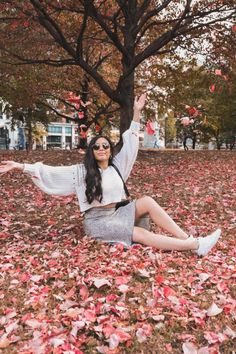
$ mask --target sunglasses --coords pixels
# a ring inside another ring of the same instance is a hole
[[[110,144],[109,143],[105,143],[99,144],[97,143],[93,145],[92,148],[93,150],[98,151],[101,147],[105,150],[108,150],[110,148]]]

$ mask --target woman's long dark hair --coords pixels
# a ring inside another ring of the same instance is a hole
[[[114,150],[112,143],[108,137],[99,135],[91,139],[85,155],[84,163],[86,170],[86,175],[85,179],[86,185],[86,189],[85,193],[87,198],[88,203],[91,204],[94,200],[98,200],[100,202],[102,201],[103,195],[102,187],[101,182],[102,180],[98,165],[96,160],[94,156],[93,147],[93,146],[99,138],[103,138],[107,140],[108,141],[110,145],[111,157],[109,160],[108,164],[110,165],[112,162],[112,158]]]

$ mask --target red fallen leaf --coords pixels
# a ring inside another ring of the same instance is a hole
[[[165,279],[163,276],[159,275],[155,277],[155,281],[159,284],[163,283]]]
[[[188,110],[189,115],[191,116],[195,116],[196,117],[199,113],[198,109],[197,109],[194,107],[189,107]]]
[[[120,342],[123,342],[128,340],[132,338],[131,337],[130,334],[126,332],[121,330],[122,329],[116,329],[114,333],[115,334],[118,336]]]
[[[84,316],[86,319],[87,320],[91,322],[95,322],[97,318],[96,313],[92,310],[85,310],[84,315]]]
[[[53,259],[52,259],[47,262],[49,263],[47,263],[50,268],[56,268],[58,264],[57,260]]]
[[[210,92],[213,93],[215,92],[215,87],[216,89],[215,84],[212,84],[209,88]]]
[[[116,300],[120,297],[118,295],[114,294],[110,294],[106,296],[106,302],[111,302]]]
[[[173,351],[173,347],[172,347],[171,343],[169,343],[165,345],[166,349],[168,352],[172,352]]]
[[[100,125],[96,124],[95,127],[95,131],[98,132],[102,129],[101,128]]]
[[[21,320],[23,323],[29,319],[33,318],[33,314],[32,313],[28,313],[24,315],[21,319]]]
[[[230,304],[226,304],[223,308],[223,310],[225,314],[229,314],[232,313],[232,305]]]
[[[76,288],[74,287],[70,289],[64,296],[65,299],[69,299],[69,298],[73,297],[76,291]]]
[[[170,296],[174,296],[176,293],[173,289],[168,286],[165,286],[163,289],[164,296],[168,298]]]
[[[29,274],[25,273],[23,275],[22,273],[19,277],[19,280],[22,282],[27,282],[30,278],[31,276]]]
[[[153,288],[152,291],[154,297],[157,298],[161,297],[162,295],[159,289],[157,288]]]
[[[205,202],[210,203],[212,203],[214,200],[213,196],[209,195],[208,197],[207,195],[207,199],[206,197]]]
[[[16,29],[19,25],[20,24],[16,21],[13,21],[11,25],[12,30],[13,29]]]
[[[11,223],[13,222],[11,222],[7,220],[2,220],[0,221],[2,225],[7,227],[13,224]]]
[[[82,354],[83,354],[85,353],[80,350],[80,349],[73,347],[75,346],[69,343],[65,343],[67,344],[62,345],[60,349],[62,349],[62,352],[61,350],[57,352],[53,351],[55,354],[64,353]]]
[[[74,319],[78,318],[78,317],[81,313],[80,309],[78,308],[71,308],[67,310],[65,314],[67,314],[65,315],[72,319]]]
[[[181,120],[181,124],[185,125],[183,126],[188,126],[190,124],[190,120],[189,117],[183,117],[179,120]]]
[[[182,297],[182,298],[179,299],[179,303],[182,305],[184,305],[188,304],[188,300]]]
[[[114,327],[110,324],[106,324],[102,327],[102,331],[105,337],[108,338],[109,338],[111,334],[115,332],[115,327]]]
[[[84,285],[81,285],[79,292],[82,299],[85,300],[89,297],[89,291],[86,285],[82,284]]]
[[[121,343],[126,342],[126,341],[131,339],[131,338],[130,334],[119,329],[116,329],[111,335],[109,339],[109,345],[110,349],[116,349],[120,342]]]
[[[6,239],[11,235],[9,233],[5,232],[0,232],[0,238],[2,239]]]
[[[228,288],[228,286],[226,282],[222,281],[217,284],[217,288],[221,293],[225,293],[229,291]]]
[[[48,225],[55,225],[56,223],[56,221],[51,219],[50,219],[47,221]]]
[[[84,112],[78,112],[78,115],[79,119],[85,118],[84,117]]]
[[[215,75],[221,76],[222,74],[222,73],[220,69],[216,69],[215,71]]]
[[[76,305],[78,305],[78,303],[74,301],[70,300],[66,299],[68,300],[66,300],[60,305],[60,309],[63,311],[66,311],[70,308]]]
[[[147,337],[151,336],[153,330],[150,324],[144,324],[139,328],[137,329],[136,334],[137,340],[141,343],[147,340]]]
[[[81,100],[79,96],[78,97],[76,96],[72,96],[67,99],[67,100],[72,103],[79,103]]]
[[[115,284],[117,285],[121,285],[126,284],[130,281],[131,277],[125,276],[119,276],[115,278]]]
[[[220,333],[216,334],[215,332],[207,331],[205,333],[204,331],[204,336],[206,340],[207,340],[209,344],[220,343],[221,343],[226,340],[227,340],[227,336],[222,333]]]
[[[120,253],[124,251],[124,245],[120,243],[116,244],[112,247],[110,248],[110,252],[113,253]]]
[[[236,25],[233,25],[232,27],[232,31],[236,32]]]
[[[185,340],[187,340],[187,342],[194,341],[196,340],[195,336],[191,334],[183,333],[184,334],[179,334],[178,337],[178,339]]]
[[[6,337],[4,337],[0,339],[0,348],[3,349],[8,347],[11,343]]]

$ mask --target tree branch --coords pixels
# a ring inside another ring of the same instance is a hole
[[[74,58],[76,58],[76,53],[74,49],[70,46],[66,39],[63,35],[61,30],[57,24],[48,14],[43,8],[39,0],[30,0],[31,3],[35,9],[35,10],[38,15],[38,20],[41,25],[48,31],[55,40],[58,43]]]
[[[128,54],[125,49],[116,33],[114,32],[112,32],[103,19],[102,15],[99,13],[93,4],[93,1],[89,0],[86,0],[86,4],[88,7],[88,15],[94,19],[100,26],[105,32],[111,40],[114,45],[123,55],[128,56]]]
[[[82,57],[83,55],[83,36],[86,28],[88,16],[87,13],[87,11],[86,10],[83,18],[83,22],[81,26],[80,32],[77,39],[76,58],[77,57]]]
[[[148,20],[154,16],[155,16],[168,6],[171,1],[173,0],[166,0],[164,1],[163,1],[162,5],[161,5],[155,9],[147,13],[142,19],[137,27],[136,32],[135,34],[137,35],[145,24],[146,24]],[[142,17],[143,13],[140,12],[138,16],[138,19]]]

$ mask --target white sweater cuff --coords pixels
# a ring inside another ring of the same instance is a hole
[[[133,120],[131,122],[130,129],[133,131],[138,132],[140,128],[140,123]]]

